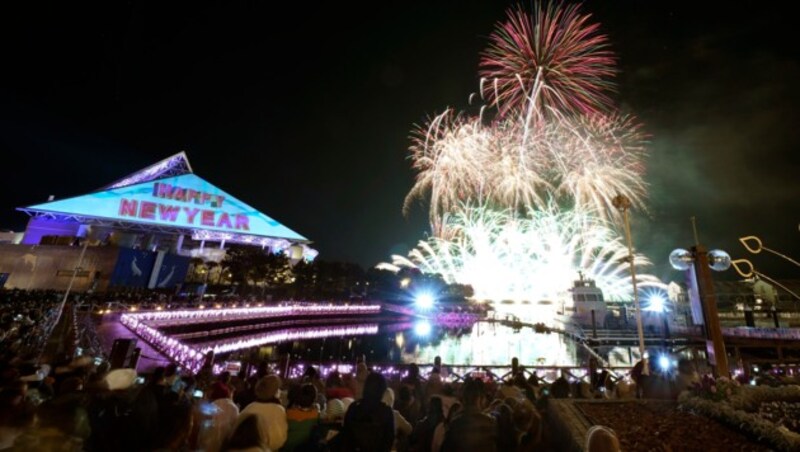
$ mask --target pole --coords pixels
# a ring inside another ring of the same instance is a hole
[[[39,358],[40,360],[42,354],[46,352],[45,349],[57,355],[61,353],[62,347],[64,346],[67,332],[69,331],[69,327],[64,328],[62,337],[58,338],[53,342],[53,335],[62,319],[63,311],[78,272],[81,268],[83,260],[88,244],[88,237],[84,243],[82,250],[63,298],[59,305],[56,317],[50,329],[47,333],[47,339],[45,343],[45,346],[40,353]],[[53,347],[55,347],[55,351],[53,352]]]
[[[623,212],[629,259],[632,282],[634,302],[636,317],[640,355],[643,361],[643,375],[649,375],[649,369],[645,352],[645,347],[643,333],[643,327],[640,308],[637,284],[631,233],[628,209],[623,207]]]
[[[87,249],[89,240],[88,241],[88,237],[84,240],[84,245],[81,252],[79,256],[78,262],[74,268],[71,278],[59,308],[58,314],[55,321],[54,326],[57,325],[61,318],[63,311],[65,305],[77,275],[81,268],[85,253]]]

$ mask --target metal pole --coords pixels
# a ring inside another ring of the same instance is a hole
[[[645,347],[643,333],[643,327],[640,309],[634,258],[628,208],[623,208],[623,212],[629,257],[630,271],[632,280],[633,294],[637,325],[640,355],[643,361],[643,375],[649,375],[649,369],[647,359],[645,355]]]

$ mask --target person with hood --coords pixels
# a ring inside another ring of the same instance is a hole
[[[277,396],[282,384],[281,379],[276,375],[268,375],[256,382],[255,391],[256,400],[243,409],[239,416],[239,423],[250,415],[256,415],[266,437],[266,443],[270,450],[277,451],[283,446],[287,439],[288,427],[286,413]]]

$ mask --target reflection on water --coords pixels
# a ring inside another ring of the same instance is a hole
[[[349,362],[363,356],[371,362],[413,363],[424,364],[433,363],[436,356],[440,356],[443,362],[455,365],[508,365],[514,357],[519,358],[520,363],[529,366],[583,366],[587,364],[590,355],[584,347],[572,339],[557,333],[538,333],[527,327],[516,329],[496,323],[483,321],[457,328],[430,323],[430,331],[425,327],[420,327],[420,322],[394,323],[382,323],[377,334],[356,336],[336,336],[319,339],[297,340],[269,347],[269,357],[277,359],[280,352],[292,353],[294,359]],[[614,367],[625,367],[638,358],[634,347],[633,356],[629,347],[602,347],[597,352]]]
[[[556,333],[546,334],[538,334],[529,328],[514,329],[495,323],[477,322],[466,332],[458,331],[462,334],[455,334],[451,331],[440,331],[438,335],[430,341],[421,340],[414,350],[402,353],[402,362],[433,362],[436,356],[440,356],[444,362],[474,365],[504,365],[510,363],[513,357],[519,358],[520,362],[531,365],[568,366],[579,364],[577,347],[575,342]]]

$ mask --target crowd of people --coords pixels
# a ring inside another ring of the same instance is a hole
[[[414,364],[402,381],[389,381],[380,373],[370,371],[364,362],[359,363],[355,375],[341,375],[335,371],[323,379],[314,367],[308,367],[302,379],[288,382],[270,371],[266,363],[247,378],[225,372],[208,380],[185,374],[175,365],[158,368],[144,379],[132,369],[110,369],[108,364],[84,356],[54,367],[4,360],[0,377],[0,450],[82,451],[130,450],[279,451],[374,451],[535,450],[541,442],[542,420],[523,375],[503,385],[472,377],[457,385],[444,383],[436,369],[424,380]]]
[[[58,314],[57,312],[64,293],[53,291],[5,291],[0,291],[0,360],[7,361],[14,357],[25,357],[30,358],[40,352],[48,335],[49,331],[53,328]]]
[[[638,364],[627,377],[616,376],[591,359],[584,379],[566,371],[549,383],[513,360],[509,374],[499,376],[483,370],[456,376],[437,358],[430,374],[422,375],[417,365],[409,365],[402,377],[387,377],[361,359],[353,374],[333,371],[323,376],[314,366],[307,366],[301,379],[282,378],[264,361],[252,372],[193,375],[175,365],[157,368],[150,375],[139,375],[132,369],[113,369],[101,357],[85,356],[46,360],[40,354],[55,318],[63,293],[0,291],[0,450],[23,451],[360,451],[438,452],[443,451],[523,451],[548,450],[553,444],[545,423],[549,398],[623,399],[638,397],[673,398],[700,377],[692,362],[682,360],[670,375]],[[619,451],[619,442],[611,429],[600,427],[591,429],[586,439],[586,450]]]

